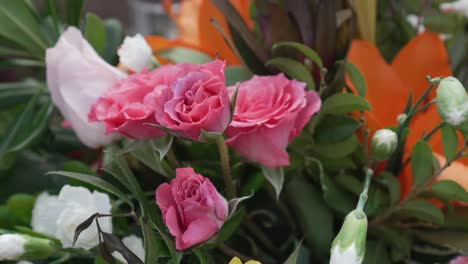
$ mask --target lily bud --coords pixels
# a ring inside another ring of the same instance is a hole
[[[367,233],[367,227],[368,223],[366,214],[360,209],[355,209],[347,215],[340,231],[332,243],[330,264],[340,264],[344,263],[351,264],[361,264],[364,258],[366,237]]]
[[[43,259],[48,257],[55,252],[56,248],[51,240],[40,238],[32,237],[27,235],[15,234],[4,234],[0,236],[0,260],[7,260],[30,259]]]
[[[397,134],[393,131],[389,129],[380,129],[374,133],[371,143],[371,152],[372,156],[376,161],[380,161],[387,160],[390,156],[396,149],[398,140]]]
[[[457,79],[453,77],[447,77],[441,81],[437,90],[436,103],[438,112],[442,119],[448,124],[457,128],[458,127],[462,126],[466,127],[465,123],[467,123],[468,117],[468,97],[465,89],[461,83]]]
[[[151,48],[146,41],[140,34],[137,34],[133,37],[126,36],[122,45],[117,52],[120,60],[120,63],[132,71],[139,72],[151,66],[153,57]]]

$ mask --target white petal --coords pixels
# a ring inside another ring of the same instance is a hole
[[[15,234],[3,234],[5,235],[0,235],[0,260],[16,260],[20,258],[24,253],[24,245],[26,241],[26,240],[23,236]]]
[[[68,208],[70,203],[76,204],[80,206],[81,207],[90,208],[94,207],[94,201],[92,193],[87,189],[83,187],[79,187],[67,185],[63,186],[58,196],[58,199],[66,203]]]
[[[152,55],[152,51],[150,47],[144,38],[139,34],[138,34],[133,37],[126,36],[122,45],[118,51],[120,62],[131,70],[135,72],[139,72],[151,66]]]
[[[73,27],[69,27],[62,35],[56,45],[52,48],[47,49],[46,54],[47,78],[48,85],[54,104],[58,107],[65,118],[71,125],[73,129],[84,144],[90,147],[96,147],[107,144],[119,136],[116,135],[105,135],[105,129],[102,123],[88,123],[88,113],[92,105],[105,91],[113,86],[117,81],[126,76],[114,67],[108,64],[100,57],[83,37],[80,31]]]
[[[347,248],[343,251],[342,252],[338,245],[333,248],[330,260],[330,264],[361,264],[363,260],[363,256],[359,257],[358,258],[356,248],[354,242],[352,245]]]
[[[56,222],[61,213],[65,207],[65,203],[59,200],[57,196],[52,196],[45,192],[37,197],[32,213],[32,218],[31,225],[34,231],[42,233],[49,235],[54,235],[56,232]]]

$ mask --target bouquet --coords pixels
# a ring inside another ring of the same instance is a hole
[[[468,110],[466,48],[467,1],[387,1],[293,0],[289,1],[239,0],[162,1],[161,5],[179,31],[176,40],[154,35],[127,35],[119,21],[84,12],[85,0],[51,1],[0,0],[0,54],[1,60],[0,107],[0,260],[9,263],[199,263],[262,264],[349,263],[468,263],[468,210],[468,162]]]

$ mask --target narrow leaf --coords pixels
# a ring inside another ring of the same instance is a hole
[[[462,186],[456,182],[451,180],[440,180],[442,181],[438,181],[431,185],[430,190],[430,194],[431,194],[437,198],[439,198],[453,201],[464,202],[468,202],[468,194]]]
[[[92,215],[87,219],[81,223],[76,227],[72,245],[74,247],[75,244],[79,237],[79,235],[91,225],[95,219],[99,214],[100,213],[96,213]]]
[[[99,250],[100,255],[106,262],[110,264],[114,264],[116,263],[115,259],[112,255],[107,249],[103,243],[98,244]]]
[[[401,188],[399,182],[396,177],[391,174],[390,172],[384,171],[379,174],[379,178],[383,180],[386,186],[389,193],[390,201],[392,205],[396,203],[400,198],[401,192]]]
[[[322,61],[320,57],[314,50],[307,46],[301,43],[284,41],[285,42],[277,42],[272,46],[272,50],[275,51],[279,48],[282,47],[290,47],[294,48],[299,51],[316,64],[319,68],[323,68],[324,67]]]
[[[235,111],[235,110],[237,99],[238,92],[240,87],[240,83],[239,82],[236,86],[235,90],[231,98],[230,107],[231,114],[230,119],[232,121]]]
[[[323,103],[321,110],[322,113],[333,114],[342,114],[351,112],[356,111],[370,111],[371,109],[370,105],[364,97],[354,95],[350,93],[338,93],[327,98]]]
[[[142,260],[141,260],[129,249],[123,243],[120,239],[111,234],[102,231],[103,243],[109,252],[113,252],[116,251],[122,254],[122,255],[128,263],[137,264],[143,264]]]
[[[297,264],[298,259],[300,251],[302,244],[302,239],[298,244],[295,249],[291,254],[286,260],[284,263],[285,264]]]
[[[98,54],[102,55],[105,42],[106,35],[105,28],[103,22],[97,15],[90,13],[86,14],[86,18],[84,30],[84,35],[85,37],[90,43],[96,51]]]
[[[152,140],[151,139],[151,144],[154,150],[155,150],[159,153],[159,157],[161,161],[164,157],[165,157],[172,145],[173,141],[173,137],[170,135],[165,135],[165,136]]]
[[[289,58],[283,57],[278,57],[270,60],[266,63],[266,66],[272,66],[278,69],[283,72],[291,78],[306,83],[308,89],[315,89],[315,84],[309,69],[298,61]]]
[[[353,85],[358,92],[360,96],[364,97],[366,93],[366,83],[364,78],[360,71],[359,71],[355,65],[347,61],[345,61],[345,68],[348,75]]]
[[[405,204],[400,211],[401,213],[415,218],[424,221],[432,222],[432,223],[440,225],[444,223],[444,216],[440,208],[439,208],[432,203],[424,200],[412,200]]]
[[[413,186],[418,186],[427,182],[431,178],[433,171],[433,167],[432,162],[433,160],[432,151],[430,147],[426,141],[420,140],[414,146],[411,155],[411,166],[413,177]]]
[[[458,147],[459,141],[458,143],[458,138],[456,132],[452,127],[448,125],[444,125],[441,129],[441,136],[443,147],[444,154],[447,160],[448,161],[452,161],[456,158],[456,154]]]
[[[264,167],[262,165],[262,171],[265,177],[270,183],[274,188],[276,195],[277,199],[278,199],[282,189],[284,181],[284,173],[282,167],[277,168],[273,169]]]

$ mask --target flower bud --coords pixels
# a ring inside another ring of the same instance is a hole
[[[361,209],[355,209],[347,215],[340,231],[332,243],[330,264],[339,264],[343,263],[352,264],[361,264],[364,258],[366,237],[367,233],[367,216]]]
[[[398,124],[402,125],[406,120],[407,118],[407,114],[403,113],[401,115],[400,113],[397,117],[397,120]]]
[[[17,260],[21,258],[30,259],[43,259],[49,257],[56,249],[53,242],[47,239],[32,237],[27,235],[15,234],[4,234],[0,236],[0,260]]]
[[[397,134],[393,131],[389,129],[380,129],[374,133],[371,144],[371,152],[372,156],[375,160],[380,161],[387,160],[390,156],[396,149],[398,140]]]
[[[120,59],[120,63],[132,71],[139,72],[143,70],[148,68],[152,63],[152,52],[151,48],[146,41],[140,34],[137,34],[133,37],[126,36],[122,45],[117,52]]]
[[[448,124],[455,127],[463,126],[468,118],[468,97],[465,89],[461,83],[457,79],[453,77],[447,77],[441,81],[437,90],[436,103],[438,112],[442,119]]]

